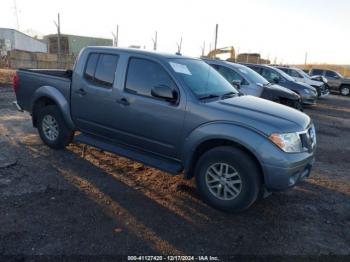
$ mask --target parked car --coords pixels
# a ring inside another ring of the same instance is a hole
[[[331,91],[335,91],[340,93],[341,95],[345,96],[349,96],[350,94],[350,79],[348,78],[343,77],[340,73],[337,72],[332,70],[327,70],[314,68],[310,70],[310,75],[313,76],[321,76],[325,77],[328,81],[328,86],[330,87]]]
[[[201,60],[175,55],[167,55],[140,50],[99,47],[90,47],[82,50],[77,60],[71,77],[70,72],[55,70],[18,70],[14,79],[14,90],[16,94],[18,109],[30,112],[33,124],[45,144],[54,149],[62,149],[74,140],[124,156],[175,175],[184,173],[186,179],[195,178],[199,193],[206,202],[219,209],[227,211],[238,211],[248,208],[266,191],[285,190],[293,186],[311,173],[316,147],[316,137],[314,125],[307,115],[291,108],[263,99],[250,96],[241,96],[237,90],[213,68]],[[74,137],[75,131],[80,131],[78,135]]]
[[[205,59],[204,61],[210,65],[214,68],[231,83],[235,86],[238,87],[241,92],[246,95],[251,95],[259,97],[283,104],[294,108],[300,110],[302,109],[301,100],[300,96],[291,90],[277,85],[269,82],[255,71],[243,65],[220,60],[215,60]]]
[[[305,83],[313,87],[317,90],[318,96],[319,97],[323,97],[329,95],[329,91],[327,86],[323,81],[319,81],[315,79],[312,79],[309,75],[299,68],[282,66],[277,66],[275,67],[279,69],[286,73],[297,81]]]
[[[270,66],[266,65],[248,64],[248,63],[243,65],[245,65],[252,69],[264,77],[268,81],[280,85],[293,91],[300,95],[302,100],[302,103],[306,105],[312,105],[316,104],[318,96],[316,89],[307,84],[298,82],[290,76],[277,68]]]

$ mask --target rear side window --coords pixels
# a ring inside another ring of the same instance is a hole
[[[118,58],[118,56],[112,55],[111,55],[104,54],[100,55],[99,59],[95,73],[95,82],[101,85],[109,87],[112,87],[117,66]]]
[[[113,85],[115,74],[117,68],[118,58],[120,58],[116,55],[104,54],[91,54],[88,60],[84,75],[86,79],[101,87],[109,88]]]
[[[314,69],[311,71],[311,75],[323,75],[323,70],[318,69]]]
[[[159,85],[165,85],[175,89],[175,84],[169,75],[160,64],[149,60],[138,58],[130,58],[129,62],[126,82],[125,85],[125,90],[131,93],[151,97],[151,91],[152,87]]]
[[[86,79],[91,81],[95,78],[94,77],[96,66],[98,59],[99,55],[97,54],[91,54],[88,59],[87,65],[85,70],[85,74],[84,75]]]

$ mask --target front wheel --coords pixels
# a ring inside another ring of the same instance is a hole
[[[62,149],[69,144],[72,140],[75,131],[70,130],[67,126],[58,107],[54,105],[50,105],[43,108],[39,109],[38,116],[38,131],[41,138],[44,143],[50,147],[56,149]]]
[[[206,203],[218,209],[228,212],[238,212],[248,208],[250,206],[256,201],[259,195],[261,187],[261,174],[254,160],[245,152],[237,148],[226,146],[222,146],[210,150],[201,156],[196,166],[195,175],[197,187],[200,194]]]
[[[341,86],[340,89],[340,94],[343,96],[348,96],[350,93],[350,86]]]

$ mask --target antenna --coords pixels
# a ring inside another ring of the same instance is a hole
[[[18,15],[19,11],[17,5],[17,1],[15,0],[13,0],[14,6],[14,12],[16,20],[16,22],[17,30],[21,29],[20,28],[19,23],[19,13]]]

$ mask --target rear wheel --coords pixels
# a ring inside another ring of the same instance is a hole
[[[72,140],[75,131],[70,130],[67,126],[58,107],[54,105],[50,105],[39,109],[38,114],[38,131],[41,138],[44,143],[50,147],[56,149],[62,149],[69,144]]]
[[[200,194],[206,203],[218,209],[229,212],[239,212],[251,206],[258,198],[261,187],[261,174],[254,160],[247,154],[243,151],[237,148],[226,146],[222,146],[210,150],[201,156],[196,166],[195,175],[197,187]]]
[[[341,86],[340,89],[340,94],[343,96],[348,96],[350,93],[350,86]]]

